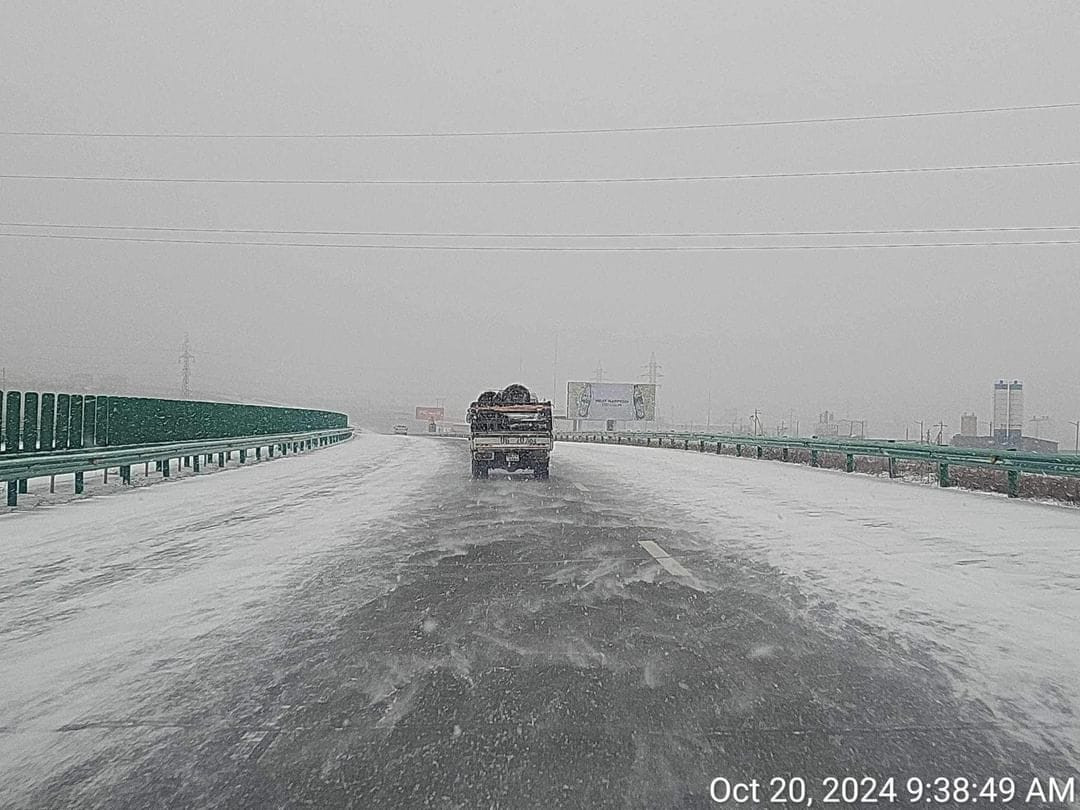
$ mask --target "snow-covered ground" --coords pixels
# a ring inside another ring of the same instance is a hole
[[[1007,717],[1030,741],[1080,751],[1080,510],[952,489],[948,490],[796,465],[689,452],[606,445],[559,444],[552,464],[555,472],[563,461],[580,474],[602,477],[624,489],[632,500],[659,502],[684,513],[684,527],[710,539],[715,550],[762,558],[796,579],[808,596],[833,601],[848,616],[929,648],[954,672],[957,690],[986,702],[1004,721]]]
[[[124,718],[129,706],[153,693],[168,673],[163,663],[183,656],[187,645],[204,643],[218,628],[252,623],[240,620],[245,613],[256,615],[275,599],[279,586],[300,576],[342,545],[372,543],[368,529],[377,521],[390,519],[435,472],[446,447],[427,440],[362,434],[351,442],[218,474],[188,478],[61,505],[0,515],[0,650],[0,805],[5,791],[16,791],[73,762],[71,758],[86,750],[86,740],[54,732],[60,727],[90,717]]]
[[[417,601],[461,618],[460,636],[487,656],[469,621],[500,627],[491,606],[544,582],[521,610],[554,609],[546,587],[566,570],[588,575],[566,598],[583,599],[621,592],[636,580],[664,575],[641,554],[639,540],[659,538],[696,581],[695,566],[730,556],[741,573],[771,564],[789,576],[808,599],[809,627],[840,615],[865,648],[885,659],[907,644],[906,667],[947,670],[966,705],[982,700],[1013,736],[1047,749],[1080,751],[1080,510],[785,464],[688,452],[602,445],[560,444],[555,451],[552,482],[471,481],[462,442],[365,434],[339,446],[250,466],[0,515],[0,806],[15,806],[50,777],[62,773],[89,796],[107,796],[143,758],[178,735],[172,724],[200,715],[201,701],[214,700],[211,734],[229,726],[233,695],[221,683],[243,682],[255,651],[265,649],[266,659],[251,678],[273,670],[294,638],[281,616],[311,624],[332,661],[358,661],[369,654],[367,636],[347,635],[355,646],[335,647],[338,624],[350,611],[371,605],[365,632],[385,631],[383,657],[393,664],[411,636]],[[646,602],[631,599],[618,622],[696,649],[702,638],[676,626],[650,627],[660,601],[688,599],[684,590],[659,588]],[[431,560],[491,547],[482,565],[502,552],[507,572],[475,579],[458,601],[459,565],[441,569]],[[541,634],[557,652],[569,644],[611,644],[611,629],[585,622],[575,640]],[[336,695],[341,685],[334,667],[303,683],[318,662],[299,659],[301,686]],[[410,565],[397,613],[377,607],[400,587],[402,565]],[[165,696],[186,695],[192,678],[212,677],[201,694],[168,705]],[[607,652],[636,667],[643,653],[614,645]],[[719,580],[698,591],[711,604],[737,598],[717,591]],[[497,637],[523,651],[521,624]],[[307,611],[309,596],[336,585],[342,586]],[[300,736],[302,724],[291,714],[285,727]],[[431,572],[441,572],[434,593],[426,590]],[[297,709],[266,705],[267,717]],[[268,685],[252,699],[275,701]],[[761,588],[783,581],[769,574]]]

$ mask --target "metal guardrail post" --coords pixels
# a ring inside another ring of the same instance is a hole
[[[131,469],[130,465],[122,465],[119,469],[122,483],[127,485],[131,485]]]
[[[226,463],[226,454],[223,452],[218,452],[217,465],[220,469],[221,468],[225,467]]]
[[[246,449],[241,449],[239,452],[239,463],[242,465],[246,463],[247,457],[247,453]]]
[[[689,447],[689,441],[688,439],[684,439],[683,444],[683,449],[688,451]]]
[[[699,441],[699,452],[705,453],[705,439],[704,441],[703,439]]]
[[[162,474],[164,478],[169,478],[171,475],[171,459],[162,459]]]
[[[846,456],[845,472],[851,473],[855,471],[855,459],[853,454],[849,453]]]
[[[197,473],[201,472],[201,454],[195,454],[192,459],[193,472]]]
[[[742,448],[742,444],[736,443],[735,447],[736,455],[737,457],[741,457]]]
[[[17,481],[7,481],[7,506],[12,507],[17,506],[17,494],[18,490],[17,485]]]
[[[268,455],[269,459],[274,457],[275,448],[273,444],[272,444],[268,446]]]
[[[78,495],[83,494],[85,490],[84,473],[82,472],[76,472],[74,475],[74,493]]]
[[[261,446],[259,446],[255,448],[255,457],[257,461],[262,459],[261,458],[261,454],[262,450]]]
[[[947,463],[939,463],[938,468],[938,482],[940,487],[947,488],[950,486],[949,467]]]
[[[722,449],[723,445],[721,441],[717,441],[716,445],[716,449],[715,451],[718,456],[722,453]]]
[[[762,446],[758,445],[756,449],[756,456],[759,460],[763,458],[763,450]]]
[[[814,468],[819,467],[819,462],[818,451],[815,449],[811,449],[810,454],[810,466]]]
[[[1009,470],[1007,474],[1008,492],[1008,497],[1013,498],[1019,497],[1020,493],[1020,470]]]
[[[888,474],[890,479],[895,479],[897,476],[897,466],[895,457],[890,456],[888,459]]]
[[[781,459],[784,463],[789,461],[789,448],[785,447],[782,450]]]

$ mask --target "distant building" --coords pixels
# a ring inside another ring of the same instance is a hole
[[[837,418],[834,412],[827,410],[819,414],[818,421],[814,428],[813,436],[821,438],[835,437],[858,438],[865,438],[866,432],[866,420],[858,420],[843,418]]]
[[[839,424],[833,412],[827,410],[819,414],[818,421],[814,429],[813,435],[817,437],[835,437],[839,435]]]
[[[1018,442],[1022,439],[1023,421],[1023,384],[1017,380],[1010,382],[999,380],[994,384],[993,405],[992,434],[998,442],[1004,445],[1013,442]]]
[[[960,435],[965,436],[978,436],[978,422],[977,415],[965,413],[961,417],[961,424]]]

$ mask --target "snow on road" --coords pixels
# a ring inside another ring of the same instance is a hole
[[[946,490],[802,466],[681,451],[605,445],[559,444],[553,470],[606,480],[639,502],[654,502],[682,512],[685,528],[711,540],[713,550],[762,558],[795,578],[800,588],[810,596],[835,602],[849,617],[931,648],[954,675],[958,692],[983,701],[1033,743],[1080,752],[1080,521],[1080,509],[1019,501],[959,490]]]
[[[84,741],[54,732],[65,725],[89,717],[123,718],[127,709],[159,686],[161,664],[182,656],[188,644],[204,644],[214,631],[271,605],[280,587],[302,575],[344,544],[374,543],[368,530],[376,521],[392,519],[436,471],[448,448],[432,441],[363,434],[348,443],[219,474],[187,478],[104,497],[0,516],[0,548],[5,556],[0,575],[0,763],[4,774],[0,797],[70,763]]]
[[[769,462],[679,451],[598,445],[559,444],[551,482],[470,481],[462,444],[417,437],[362,436],[344,445],[222,472],[0,516],[0,685],[0,804],[8,807],[60,772],[88,796],[108,794],[141,759],[177,740],[221,737],[246,715],[232,711],[247,694],[256,705],[243,710],[262,719],[297,710],[274,704],[281,663],[291,653],[300,695],[334,696],[351,712],[356,694],[339,690],[337,667],[371,667],[371,638],[381,638],[383,660],[398,661],[403,645],[428,644],[429,628],[414,639],[417,604],[462,617],[457,637],[475,640],[471,620],[501,626],[496,604],[521,615],[499,639],[529,657],[522,635],[540,610],[558,612],[549,590],[569,571],[573,601],[618,592],[663,570],[692,587],[708,565],[729,562],[728,575],[766,562],[787,575],[810,602],[837,608],[808,614],[816,633],[818,618],[839,613],[867,650],[908,648],[907,665],[951,673],[958,696],[987,704],[1004,727],[1034,745],[1077,756],[1080,701],[1080,510]],[[579,639],[541,633],[557,657],[575,644],[575,657],[594,648],[637,662],[642,652],[613,646],[613,636],[583,619]],[[659,603],[649,596],[649,612],[620,614],[618,627],[697,654],[699,639],[679,636],[678,625],[647,626]],[[703,615],[745,592],[729,578],[693,591],[657,589],[677,617],[688,592]],[[326,659],[308,660],[306,650],[289,650],[298,636],[272,618],[283,604],[285,614],[313,625],[310,642]],[[530,577],[554,565],[541,579],[542,591],[518,606],[515,594],[537,586]],[[277,755],[318,770],[283,738]],[[368,632],[359,648],[338,643],[354,624]],[[207,722],[201,733],[170,727],[196,717]],[[746,586],[776,588],[780,579],[769,574]],[[797,661],[775,665],[800,683]],[[262,668],[247,674],[259,650],[266,652]],[[454,553],[464,558],[451,566],[432,563]],[[308,727],[286,713],[283,728]],[[232,729],[253,737],[266,732],[260,727]],[[469,559],[480,566],[475,574],[461,573]],[[438,673],[426,664],[416,683]],[[641,569],[641,555],[659,564]]]

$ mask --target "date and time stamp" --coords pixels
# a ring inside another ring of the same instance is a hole
[[[1032,777],[1016,778],[1009,776],[971,778],[962,776],[900,777],[845,776],[810,779],[794,776],[751,779],[714,778],[709,785],[710,798],[719,806],[738,807],[861,807],[899,805],[931,807],[1000,807],[1033,805],[1072,806],[1080,793],[1080,776],[1072,775],[1063,777]]]

